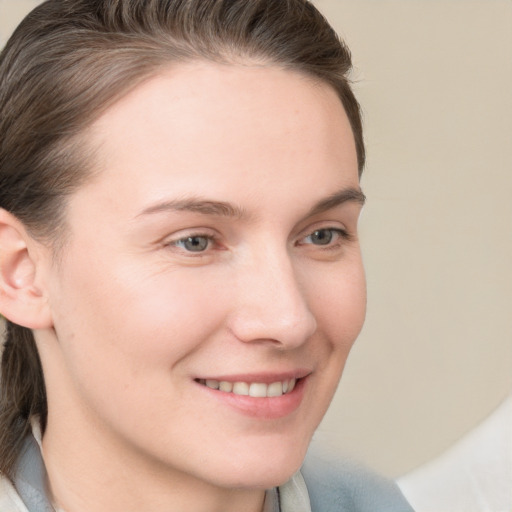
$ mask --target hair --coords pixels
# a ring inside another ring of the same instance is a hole
[[[348,49],[316,8],[308,0],[47,0],[32,11],[17,28],[0,55],[0,207],[10,212],[21,221],[35,238],[51,245],[56,254],[65,237],[65,201],[92,173],[91,154],[81,136],[86,128],[111,105],[138,85],[174,63],[201,59],[227,64],[251,60],[301,72],[334,88],[342,102],[353,131],[360,174],[364,166],[365,154],[359,105],[350,87],[351,56]],[[13,479],[14,465],[30,427],[30,418],[38,414],[44,431],[47,415],[47,402],[42,368],[31,329],[7,321],[1,365],[0,398],[0,472]]]

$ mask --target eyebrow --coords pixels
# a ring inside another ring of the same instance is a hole
[[[181,199],[165,201],[151,206],[143,210],[137,217],[144,215],[173,211],[184,211],[216,216],[241,218],[245,218],[249,217],[248,213],[241,207],[231,203],[206,199],[198,197]],[[306,217],[313,216],[329,210],[348,202],[355,202],[364,205],[366,198],[360,189],[356,188],[348,188],[335,193],[317,202],[307,213]]]
[[[365,203],[366,197],[362,191],[358,188],[348,188],[335,193],[328,197],[319,201],[311,208],[306,217],[314,216],[329,210],[348,202],[354,202],[360,204],[362,207]]]
[[[138,216],[142,215],[172,211],[185,211],[209,215],[242,218],[248,216],[244,209],[230,203],[193,197],[193,198],[165,201],[149,207],[143,210]]]

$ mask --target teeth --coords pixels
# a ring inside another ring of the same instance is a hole
[[[239,395],[249,395],[249,386],[247,383],[243,382],[235,382],[233,385],[233,393]]]
[[[232,392],[233,390],[233,383],[224,381],[221,381],[219,384],[219,390],[221,391],[228,392]]]
[[[205,382],[206,386],[212,389],[219,389],[219,381],[218,381],[207,379]]]
[[[262,383],[252,383],[250,386],[249,391],[249,395],[253,397],[266,397],[267,395],[267,390],[268,386],[266,384]]]
[[[284,381],[279,381],[268,384],[254,382],[256,383],[237,382],[219,381],[212,379],[200,380],[199,382],[212,389],[230,393],[231,392],[238,395],[248,396],[260,398],[265,397],[277,397],[290,392],[294,389],[296,382],[295,377]]]
[[[268,397],[272,397],[281,396],[283,393],[283,383],[279,382],[275,382],[267,386],[267,395]]]

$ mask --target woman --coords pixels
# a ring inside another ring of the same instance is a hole
[[[8,323],[2,363],[1,462],[4,510],[129,511],[276,511],[337,510],[345,503],[349,510],[410,510],[396,490],[379,479],[350,475],[331,482],[318,469],[299,471],[312,435],[330,403],[349,351],[362,326],[365,309],[365,286],[357,235],[357,220],[364,198],[358,183],[365,160],[359,109],[348,83],[350,54],[315,8],[302,0],[49,0],[34,10],[21,24],[2,53],[0,65],[0,195],[1,311]]]

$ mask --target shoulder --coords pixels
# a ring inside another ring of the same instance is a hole
[[[0,510],[3,512],[28,512],[27,508],[24,505],[10,480],[4,476],[0,476]]]
[[[348,512],[414,512],[395,483],[352,462],[332,459],[315,453],[309,453],[301,470],[306,484],[311,504],[311,512],[337,512],[342,510]]]

